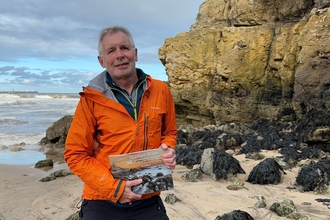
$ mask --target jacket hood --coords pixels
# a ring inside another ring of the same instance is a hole
[[[83,87],[83,91],[79,93],[81,96],[86,97],[94,97],[99,96],[108,97],[106,98],[118,101],[117,100],[110,87],[107,82],[107,74],[109,75],[107,71],[108,70],[105,70],[99,74],[94,78],[90,81],[87,87]],[[139,74],[142,79],[143,79],[147,78],[146,82],[148,82],[144,84],[144,89],[146,89],[151,82],[151,80],[150,82],[151,76],[143,72],[143,70],[136,68],[137,73]],[[92,90],[97,90],[95,91]]]

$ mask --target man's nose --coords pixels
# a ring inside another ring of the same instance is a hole
[[[117,51],[116,49],[116,58],[123,58],[124,56],[124,52],[123,54],[122,50],[118,49]]]

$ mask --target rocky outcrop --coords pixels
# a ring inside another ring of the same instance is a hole
[[[264,0],[260,1],[254,0],[206,0],[201,6],[195,22],[191,27],[189,32],[182,32],[171,38],[167,38],[164,44],[159,50],[159,58],[165,67],[171,89],[176,105],[178,124],[191,124],[198,126],[228,122],[250,123],[259,118],[274,119],[284,121],[292,121],[300,118],[310,110],[314,108],[322,109],[328,113],[330,106],[330,15],[330,0]]]
[[[73,119],[73,115],[65,115],[57,121],[53,123],[54,124],[47,128],[45,137],[41,139],[39,143],[43,146],[54,147],[55,150],[59,151],[63,151],[65,148],[65,143],[67,134],[71,125],[72,119]]]
[[[55,143],[63,136],[67,137],[66,136],[71,125],[72,119],[73,119],[73,115],[66,115],[57,121],[53,123],[53,125],[46,129],[46,136],[48,140],[52,143]]]

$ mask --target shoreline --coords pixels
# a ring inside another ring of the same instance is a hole
[[[185,181],[180,177],[189,169],[178,164],[173,172],[174,190],[163,191],[161,195],[169,217],[172,220],[192,219],[213,220],[218,216],[236,210],[240,210],[248,212],[255,220],[262,220],[266,219],[279,220],[288,218],[278,216],[268,209],[272,204],[287,199],[292,200],[297,208],[299,213],[310,216],[314,220],[326,220],[330,214],[330,209],[321,203],[316,201],[317,198],[329,199],[329,193],[322,195],[316,195],[312,192],[307,192],[303,193],[290,191],[286,188],[293,184],[298,170],[286,171],[283,182],[277,185],[258,185],[245,182],[246,189],[241,189],[236,191],[228,190],[227,186],[231,184],[226,180],[216,181],[207,175],[203,175],[202,179],[197,182],[189,182]],[[60,177],[48,182],[39,182],[40,179],[59,169],[67,169],[67,165],[64,163],[56,166],[52,169],[48,170],[36,169],[31,166],[19,165],[12,165],[0,164],[0,220],[22,219],[31,220],[37,219],[54,220],[56,219],[63,220],[67,218],[78,210],[75,206],[79,201],[81,196],[83,184],[81,180],[75,175]],[[247,174],[240,174],[236,176],[244,181],[251,169],[261,161],[253,161],[245,159],[244,155],[236,156]],[[258,200],[252,197],[261,195],[265,198],[267,206],[264,208],[255,208],[254,205]],[[182,201],[173,204],[169,204],[164,201],[167,194],[173,194]],[[266,152],[268,157],[272,155],[272,152]],[[305,204],[310,202],[310,206]]]

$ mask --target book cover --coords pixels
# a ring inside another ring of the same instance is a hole
[[[161,158],[161,154],[165,154],[169,151],[159,148],[156,149],[148,150],[131,153],[127,154],[119,155],[113,155],[109,156],[111,167],[112,173],[115,179],[124,179],[128,180],[141,179],[143,180],[141,184],[136,186],[132,186],[132,191],[137,194],[145,194],[162,191],[174,189],[172,174],[172,170],[166,167]]]

